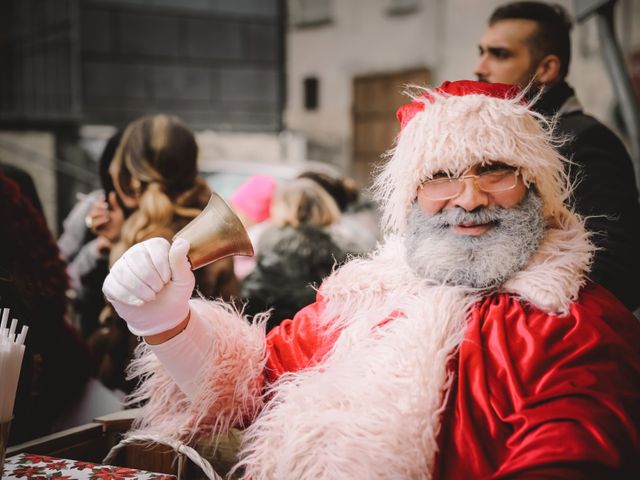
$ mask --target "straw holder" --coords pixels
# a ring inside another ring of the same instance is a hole
[[[8,328],[7,327],[10,312],[9,308],[3,308],[0,323],[0,479],[3,471],[5,451],[8,440],[10,423],[13,416],[13,410],[20,371],[25,349],[24,341],[28,330],[28,326],[23,326],[19,334],[16,332],[18,320],[14,318]]]

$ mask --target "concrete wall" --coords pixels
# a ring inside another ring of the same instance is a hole
[[[287,104],[284,115],[286,128],[303,131],[311,142],[322,145],[329,151],[335,151],[334,163],[345,167],[350,160],[352,81],[355,76],[380,72],[389,72],[418,67],[431,66],[435,61],[437,54],[438,23],[441,7],[438,2],[424,2],[421,8],[413,14],[391,16],[387,14],[388,0],[342,0],[331,2],[332,22],[326,25],[298,29],[290,25],[287,37]],[[309,76],[316,76],[320,81],[319,110],[306,112],[303,107],[303,79]]]
[[[269,164],[295,164],[303,162],[306,158],[306,141],[302,135],[291,132],[282,132],[278,134],[260,133],[229,133],[206,130],[195,133],[200,150],[199,158],[201,163],[220,161],[244,161]]]

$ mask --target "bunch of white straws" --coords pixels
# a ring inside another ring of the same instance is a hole
[[[23,326],[21,331],[18,335],[16,332],[18,320],[13,318],[9,329],[7,326],[10,310],[7,308],[3,308],[0,324],[0,422],[5,422],[11,420],[13,413],[13,409],[21,366],[25,348],[24,342],[28,330],[28,326]]]

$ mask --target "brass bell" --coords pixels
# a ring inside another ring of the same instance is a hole
[[[254,250],[246,230],[238,217],[224,200],[217,194],[213,192],[205,209],[187,225],[174,235],[173,240],[179,237],[189,240],[190,246],[188,257],[193,271],[220,259],[233,255],[253,256]]]

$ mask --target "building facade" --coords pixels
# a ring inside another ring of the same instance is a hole
[[[404,84],[438,84],[445,80],[472,79],[478,53],[477,45],[491,11],[505,1],[482,0],[289,0],[287,44],[287,101],[284,120],[287,128],[303,132],[308,140],[308,155],[313,159],[336,163],[354,174],[362,184],[368,183],[381,154],[390,147],[397,132],[393,114],[396,108],[407,100],[401,94]],[[614,93],[602,59],[595,19],[573,27],[573,57],[569,81],[575,88],[586,110],[617,130]],[[632,71],[639,71],[640,45],[640,1],[620,0],[616,7],[618,37],[624,53],[632,62]],[[574,2],[570,0],[556,0],[573,14]]]
[[[81,142],[104,144],[104,138],[83,138],[83,132],[110,132],[145,114],[163,112],[179,116],[194,129],[221,132],[277,133],[281,131],[284,99],[284,3],[280,0],[7,0],[0,3],[0,131],[0,161],[19,164],[33,175],[44,197],[55,198],[60,213],[49,213],[50,226],[58,224],[75,199],[76,192],[89,190],[96,177],[95,155],[86,155]],[[44,155],[41,148],[31,148],[26,131],[52,136],[54,146]],[[54,166],[48,173],[56,178],[55,182],[43,181],[43,165]],[[86,125],[106,125],[112,129],[86,129]],[[49,191],[53,184],[57,192]]]

